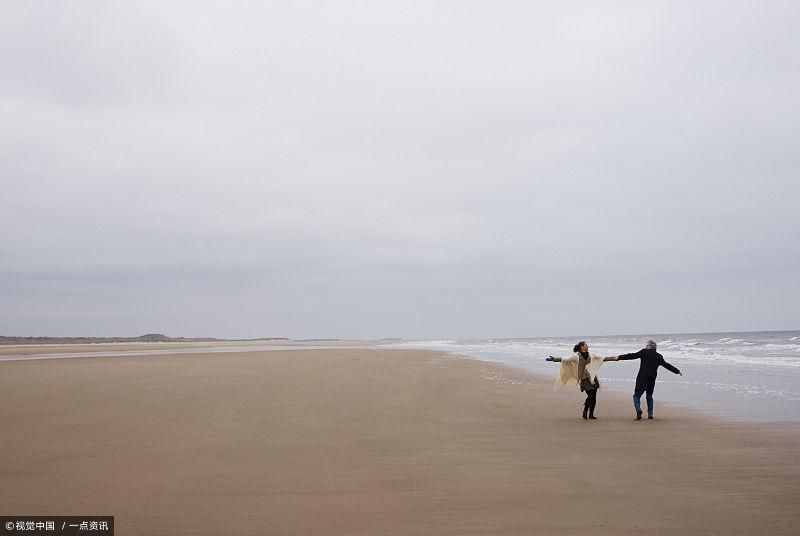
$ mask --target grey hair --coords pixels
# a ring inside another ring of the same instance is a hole
[[[656,349],[657,345],[655,341],[653,340],[647,340],[645,348],[648,349]]]

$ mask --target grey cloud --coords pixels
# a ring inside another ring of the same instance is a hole
[[[11,2],[2,7],[0,90],[0,277],[4,307],[0,333],[136,334],[138,330],[223,336],[483,336],[791,328],[798,311],[798,248],[787,236],[798,224],[798,70],[795,3],[778,1],[756,8],[745,2],[677,3],[476,3],[232,3],[224,7],[203,3],[73,4],[61,7],[32,2]],[[642,315],[642,296],[649,296],[659,306]]]

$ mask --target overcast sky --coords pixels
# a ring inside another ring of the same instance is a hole
[[[800,329],[800,146],[800,5],[796,1],[640,2],[337,1],[333,2],[56,2],[21,0],[0,3],[0,335],[137,335],[153,331],[175,336],[260,337],[506,337]]]

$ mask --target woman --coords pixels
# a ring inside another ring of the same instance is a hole
[[[584,341],[580,341],[573,348],[573,355],[563,358],[550,356],[545,360],[562,363],[560,373],[556,380],[556,387],[567,385],[579,385],[582,392],[586,392],[586,398],[582,415],[583,419],[596,419],[594,412],[596,405],[596,398],[600,385],[597,372],[604,361],[617,361],[617,356],[604,357],[596,354],[590,354],[588,344]]]

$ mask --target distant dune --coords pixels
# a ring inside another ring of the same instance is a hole
[[[143,335],[136,337],[56,337],[42,336],[32,337],[10,336],[0,336],[0,345],[37,344],[83,344],[106,343],[128,343],[145,342],[149,343],[158,342],[203,342],[226,341],[286,341],[290,338],[276,337],[249,339],[225,339],[209,337],[203,338],[171,337],[161,334],[152,333]]]

